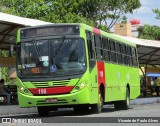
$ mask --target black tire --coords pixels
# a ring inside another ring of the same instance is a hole
[[[126,88],[126,97],[125,101],[123,101],[122,105],[123,103],[122,109],[124,110],[128,110],[130,107],[130,95],[129,90],[130,89]]]
[[[44,117],[49,116],[50,109],[47,107],[39,106],[41,107],[37,107],[37,108],[39,115],[39,116]]]
[[[91,110],[92,108],[93,113],[97,114],[101,113],[103,106],[104,100],[102,96],[101,91],[98,97],[98,103],[93,105],[92,104]]]
[[[130,89],[126,88],[126,99],[123,101],[118,101],[114,103],[115,109],[120,110],[128,110],[130,107],[130,95],[129,90]]]

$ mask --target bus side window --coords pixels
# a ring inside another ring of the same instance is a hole
[[[116,48],[117,56],[118,64],[123,64],[122,53],[122,48],[121,50],[122,46],[121,48],[122,45],[121,44],[117,42],[116,44]]]
[[[132,58],[133,66],[137,67],[138,65],[137,60],[137,56],[136,49],[134,48],[132,48]]]
[[[130,64],[128,65],[132,66],[133,65],[132,58],[132,49],[129,45],[128,50],[129,60]]]
[[[130,50],[130,46],[126,46],[126,48],[127,54],[126,52],[127,56],[127,62],[128,60],[127,65],[130,65],[130,61],[131,63],[130,58],[131,53]]]
[[[98,35],[94,35],[94,39],[95,43],[96,54],[97,60],[100,60],[100,62],[103,58],[102,50],[101,37]]]
[[[116,54],[115,50],[116,52],[115,47],[115,41],[114,40],[110,40],[110,43],[111,47],[110,45],[111,49],[111,61],[114,63],[116,63]]]
[[[123,45],[123,57],[124,65],[128,65],[127,56],[127,52],[126,45]]]
[[[104,60],[106,61],[110,61],[110,48],[109,39],[108,38],[104,38],[103,36],[102,40],[103,48],[103,52]]]
[[[136,68],[138,66],[137,55],[137,51],[135,47],[135,64]]]

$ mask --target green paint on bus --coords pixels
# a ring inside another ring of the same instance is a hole
[[[126,104],[127,97],[134,99],[140,95],[140,83],[138,63],[137,56],[136,45],[126,40],[124,40],[112,34],[100,30],[96,33],[94,33],[94,28],[84,24],[56,24],[37,27],[24,28],[17,31],[17,47],[18,51],[17,58],[17,81],[18,91],[19,107],[37,107],[41,115],[43,112],[39,107],[58,107],[67,106],[76,107],[80,105],[90,106],[94,108],[98,106],[99,108],[100,94],[103,100],[103,104],[112,103],[117,107],[117,105],[123,108]],[[76,45],[76,49],[69,53],[71,47],[74,42]],[[78,58],[78,61],[74,60],[71,61],[72,53]],[[56,94],[50,90],[56,88]],[[48,94],[49,91],[54,94]],[[80,60],[79,57],[83,55]],[[72,29],[72,32],[68,31]],[[43,49],[47,48],[47,51]]]

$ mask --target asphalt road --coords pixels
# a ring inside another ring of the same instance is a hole
[[[92,112],[80,113],[76,113],[71,109],[60,109],[60,111],[52,112],[50,113],[49,117],[39,117],[39,115],[35,113],[36,114],[22,115],[15,115],[5,116],[5,118],[28,119],[39,119],[43,122],[48,122],[55,123],[54,126],[57,125],[66,125],[70,126],[70,123],[75,123],[79,125],[84,125],[82,124],[88,123],[88,125],[95,125],[95,123],[98,124],[104,124],[115,125],[111,123],[114,123],[128,126],[126,125],[143,125],[145,126],[150,124],[155,125],[160,125],[160,107],[160,103],[155,103],[155,104],[135,105],[133,105],[131,109],[127,110],[115,110],[113,106],[104,106],[103,110],[101,114],[93,114]],[[150,123],[148,123],[148,120],[150,120]],[[135,122],[132,121],[136,120],[135,121]],[[155,118],[158,117],[159,117],[159,118]],[[110,123],[105,123],[108,122]]]

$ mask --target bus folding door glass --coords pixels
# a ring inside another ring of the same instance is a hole
[[[88,48],[89,58],[90,59],[94,59],[94,53],[92,43],[92,38],[91,33],[87,31],[86,33],[87,37]]]
[[[95,58],[95,47],[94,42],[93,38],[94,40],[92,33],[88,31],[86,31],[86,34],[88,47],[89,61],[89,70],[92,71],[96,63]]]

